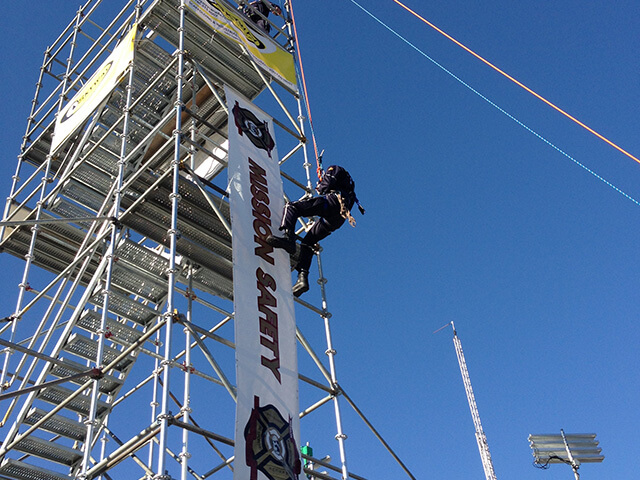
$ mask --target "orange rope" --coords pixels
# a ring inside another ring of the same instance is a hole
[[[492,68],[554,109],[616,149],[636,162],[640,164],[640,160],[611,141],[572,116],[523,84],[500,69],[458,41],[436,26],[431,23],[411,9],[397,0],[393,1],[402,7],[410,13],[435,30]]]
[[[309,117],[309,121],[311,129],[312,139],[315,155],[317,167],[318,180],[321,178],[321,168],[316,140],[313,128],[313,124],[307,91],[306,83],[300,50],[300,45],[297,32],[292,0],[289,0],[291,14],[294,34],[296,44],[296,48],[303,86],[304,96],[307,112]]]

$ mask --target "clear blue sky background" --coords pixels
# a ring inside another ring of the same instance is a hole
[[[573,478],[569,467],[558,464],[543,472],[533,467],[527,436],[531,433],[597,433],[606,458],[603,463],[581,468],[582,479],[614,480],[637,477],[639,410],[638,343],[640,339],[638,285],[640,267],[637,238],[640,207],[516,123],[388,31],[349,0],[295,1],[294,5],[315,130],[327,164],[342,163],[352,172],[367,213],[353,230],[347,226],[324,242],[324,263],[340,383],[419,479],[457,479],[484,478],[449,328],[432,335],[432,331],[454,320],[463,344],[482,422],[499,479],[548,480]],[[555,104],[636,156],[640,155],[639,4],[634,1],[603,2],[568,0],[531,2],[491,0],[487,2],[406,0],[408,6]],[[461,79],[589,169],[640,201],[640,166],[507,80],[388,0],[373,0],[361,3],[384,22]],[[5,175],[0,181],[0,190],[8,193],[44,48],[54,40],[76,11],[76,2],[7,2],[0,20],[2,101],[0,144]],[[402,473],[344,402],[348,462],[354,472],[369,478],[402,478]],[[12,313],[19,277],[7,274],[20,263],[5,254],[0,259],[3,272],[0,286],[10,300],[4,309]]]

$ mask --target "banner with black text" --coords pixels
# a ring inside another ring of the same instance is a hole
[[[252,104],[227,88],[225,92],[229,109],[229,177],[232,230],[237,392],[234,480],[297,480],[301,469],[300,456],[298,451],[299,427],[298,382],[295,323],[289,255],[283,250],[273,248],[266,243],[267,236],[278,231],[284,204],[282,183],[273,133],[273,119]]]

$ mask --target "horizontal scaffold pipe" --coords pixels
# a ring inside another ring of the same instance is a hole
[[[84,5],[80,7],[77,13],[79,13],[82,15],[90,15],[101,2],[103,0],[94,1],[96,0],[88,0]],[[77,15],[67,26],[54,42],[48,47],[48,50],[54,49],[62,39],[69,31],[71,29],[75,27],[77,20]],[[84,10],[93,2],[96,3],[91,10],[91,11],[85,14]],[[62,44],[64,45],[67,43],[68,39]]]
[[[202,475],[202,479],[205,479],[211,476],[226,467],[232,468],[230,466],[233,462],[235,457],[233,456],[232,456],[227,459],[221,464],[206,472]]]
[[[40,359],[53,364],[61,366],[66,366],[65,362],[56,358],[51,357],[45,354],[39,352],[35,350],[22,346],[20,344],[11,342],[0,338],[0,345],[17,351]],[[0,399],[2,399],[1,395]]]
[[[141,460],[134,454],[136,453],[131,453],[129,456],[144,470],[149,477],[152,477],[153,471]],[[109,430],[108,426],[102,425],[104,430],[120,447],[124,444],[113,432]]]
[[[307,192],[307,188],[301,183],[299,182],[289,175],[282,171],[281,172],[281,176],[288,180],[306,192]],[[320,315],[322,315],[322,311],[320,310],[315,311]]]
[[[80,253],[76,257],[72,263],[71,263],[50,282],[48,286],[34,297],[31,302],[21,309],[15,316],[15,318],[20,318],[29,310],[47,293],[49,289],[68,274],[82,261],[86,255],[93,252],[110,234],[109,230],[105,230],[87,247]]]
[[[300,412],[299,417],[301,419],[329,402],[334,399],[335,395],[328,395],[315,403]]]
[[[214,443],[206,436],[204,436],[205,441],[209,444],[212,449],[216,452],[223,461],[227,460],[224,455]],[[170,390],[169,392],[169,396],[174,403],[181,409],[183,409],[183,405]],[[200,426],[190,413],[188,417],[190,421],[195,427],[200,428]],[[161,379],[159,379],[159,383],[162,387],[164,385]],[[206,474],[200,478],[206,478]]]
[[[16,198],[36,177],[46,166],[46,162],[43,162],[29,177],[23,184],[22,186],[17,189],[9,199],[12,200]],[[16,214],[14,212],[12,215]]]
[[[113,452],[86,472],[87,479],[93,479],[115,466],[142,448],[156,436],[160,430],[160,424],[152,424]]]
[[[281,158],[281,159],[278,163],[279,166],[283,165],[290,158],[301,149],[305,145],[304,142],[300,142],[289,152]]]
[[[104,45],[83,71],[78,74],[77,69],[89,56],[94,49],[96,45],[100,45],[100,41],[107,35],[110,28],[115,25],[124,12],[135,0],[130,0],[129,2],[120,13],[105,30],[101,36],[95,41],[93,46],[89,49],[81,59],[75,62],[76,68],[69,72],[69,75],[75,74],[79,75],[76,78],[66,90],[60,93],[66,100],[71,91],[75,89],[78,84],[81,80],[85,79],[88,72],[107,49],[107,46],[112,42],[114,38],[118,38],[118,34],[125,29],[130,21],[135,17],[132,13],[123,24],[116,32],[112,39]],[[44,121],[58,106],[58,102],[54,102],[53,106],[43,115],[41,119],[31,130],[27,132],[26,136],[29,137],[34,133],[37,128],[40,128]],[[61,83],[33,115],[35,116],[39,115],[41,110],[46,106],[48,102],[63,84]],[[44,132],[53,126],[53,121],[44,128]],[[52,62],[59,52],[56,52],[51,59]]]

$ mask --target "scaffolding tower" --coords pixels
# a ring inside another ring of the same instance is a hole
[[[311,193],[313,170],[307,157],[304,114],[299,90],[277,81],[237,43],[218,33],[189,9],[194,0],[122,0],[122,8],[114,14],[114,2],[88,0],[44,55],[17,166],[0,225],[0,249],[25,260],[14,310],[0,322],[0,435],[0,478],[45,480],[139,478],[170,479],[231,478],[233,466],[234,374],[232,249],[226,173],[228,115],[224,93],[224,84],[273,113],[286,192],[291,196]],[[300,362],[299,382],[303,435],[298,444],[321,445],[323,456],[330,448],[312,435],[330,431],[335,465],[303,454],[306,465],[322,465],[329,473],[304,468],[308,478],[362,478],[348,472],[339,398],[344,396],[337,379],[322,263],[317,253],[318,285],[302,300],[296,300],[296,310],[322,320],[314,323],[320,343],[310,341],[297,329],[299,350],[308,354]],[[73,134],[61,139],[53,137],[57,116],[136,25],[135,54],[119,82]],[[296,48],[289,20],[283,26],[271,25],[270,48],[291,54]],[[216,0],[216,6],[237,13],[238,5]],[[304,429],[307,421],[324,427]],[[323,360],[316,350],[327,353]]]

